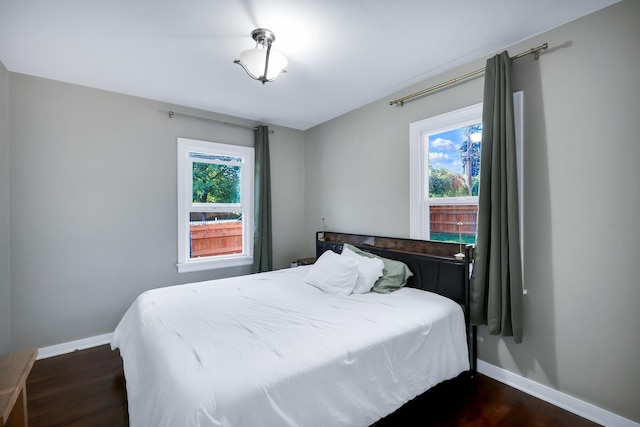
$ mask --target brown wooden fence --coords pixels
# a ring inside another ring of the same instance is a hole
[[[191,258],[220,255],[242,253],[243,249],[242,244],[242,221],[233,221],[231,222],[222,222],[190,226],[191,238]]]
[[[475,235],[476,231],[477,215],[477,205],[432,205],[430,208],[430,231],[434,233],[448,233],[459,234],[457,222],[462,222],[463,224],[460,228],[462,235]]]

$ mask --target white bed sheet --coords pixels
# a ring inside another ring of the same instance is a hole
[[[111,346],[120,350],[124,366],[131,426],[251,426],[368,426],[438,383],[469,369],[464,319],[460,306],[448,299],[429,292],[407,288],[386,295],[373,293],[345,296],[328,295],[302,281],[310,265],[265,273],[156,289],[141,294],[127,311],[114,332]]]

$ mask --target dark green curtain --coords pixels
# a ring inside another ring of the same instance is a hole
[[[522,284],[519,225],[513,96],[511,85],[511,60],[506,51],[488,60],[486,65],[482,124],[483,122],[477,235],[474,265],[471,282],[471,321],[477,325],[487,325],[492,335],[513,336],[515,343],[521,343],[523,333],[522,310]]]
[[[272,250],[271,190],[270,181],[269,131],[267,126],[259,126],[256,132],[255,145],[255,177],[254,196],[255,200],[254,209],[254,247],[252,272],[255,273],[269,271],[273,270]]]

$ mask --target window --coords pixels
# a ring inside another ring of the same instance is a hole
[[[470,244],[475,244],[477,220],[478,194],[480,186],[482,119],[482,103],[416,122],[410,124],[410,186],[410,234],[412,238]],[[519,193],[522,194],[522,148],[522,91],[514,94],[514,106],[518,163]],[[521,220],[520,231],[522,237],[522,197],[520,197]]]
[[[461,238],[463,243],[475,243],[477,216],[482,120],[482,103],[410,124],[411,140],[411,193],[412,197],[411,212],[411,238],[455,242]]]
[[[253,187],[254,153],[253,148],[181,138],[178,139],[178,271],[183,272],[250,264],[252,263],[253,238]]]

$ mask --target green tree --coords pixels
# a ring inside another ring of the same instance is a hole
[[[240,203],[240,167],[218,164],[195,162],[193,164],[193,180],[192,195],[194,203]]]
[[[446,168],[435,168],[429,165],[429,194],[431,198],[438,197],[461,197],[469,195],[469,188],[463,175],[454,173],[454,172]]]
[[[480,140],[474,141],[471,135],[481,134],[483,125],[479,124],[467,126],[463,133],[463,140],[458,150],[459,150],[460,158],[464,165],[464,171],[467,175],[467,179],[470,179],[471,193],[468,195],[478,196],[480,164],[481,144]]]

